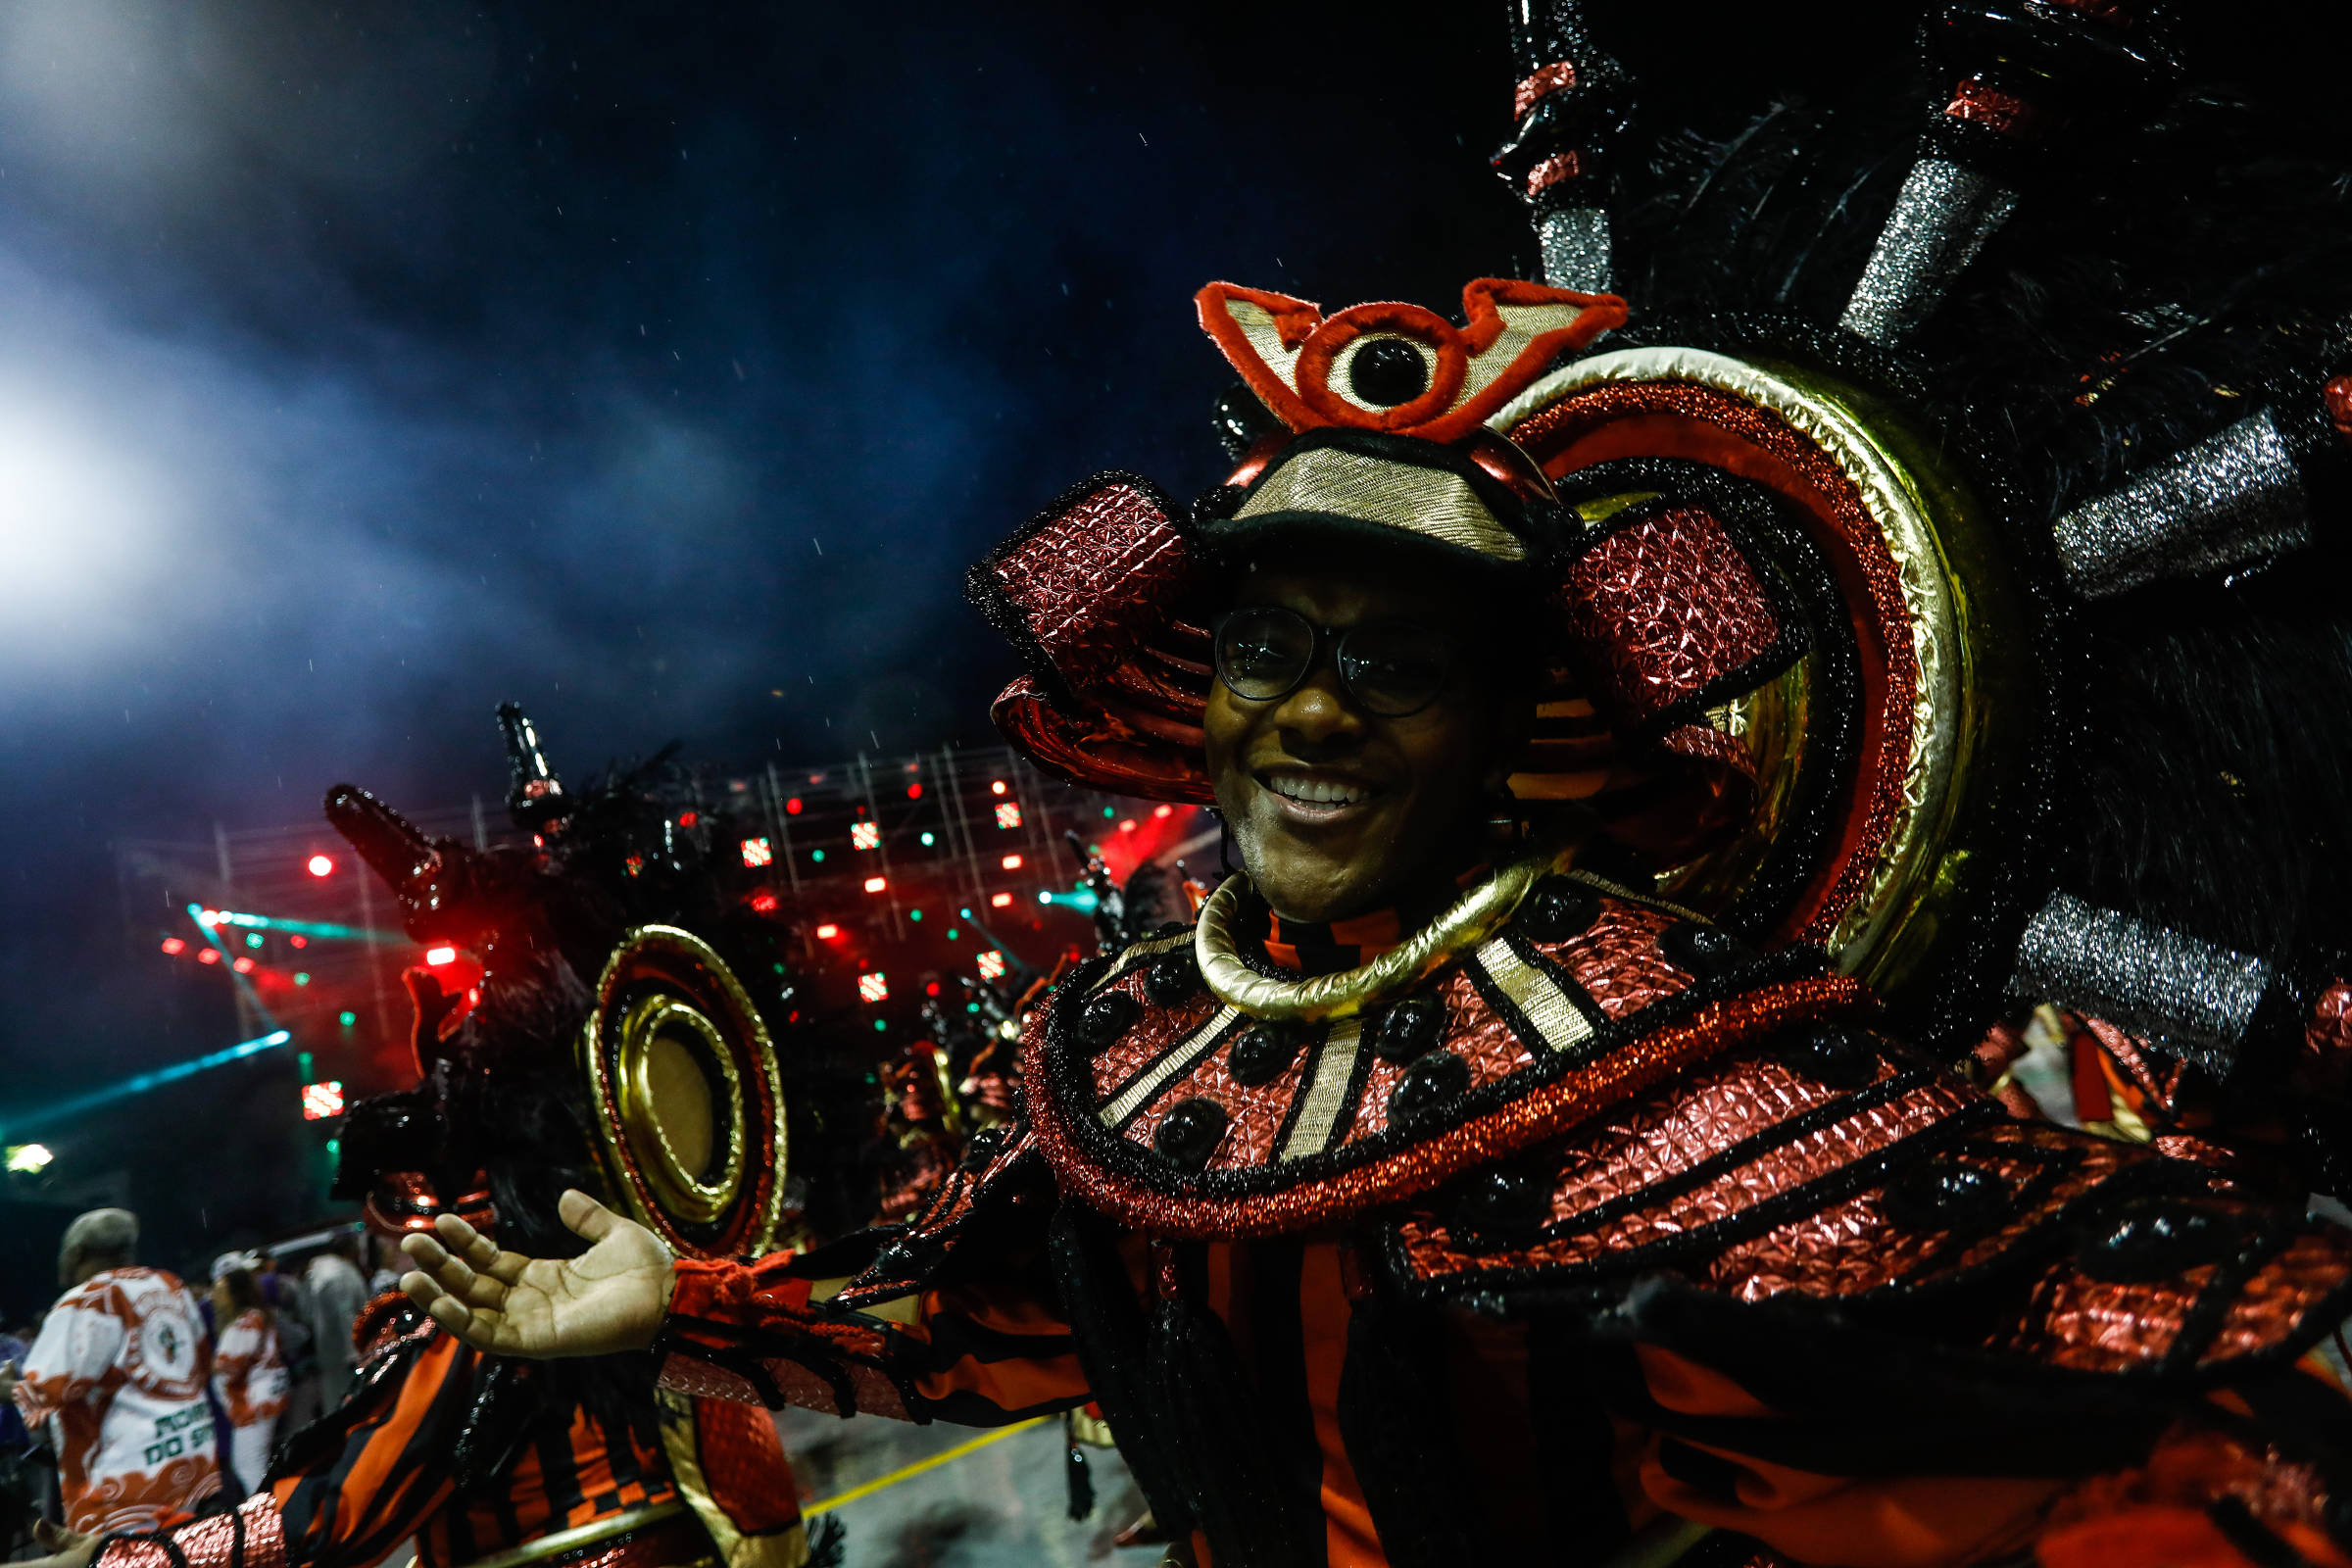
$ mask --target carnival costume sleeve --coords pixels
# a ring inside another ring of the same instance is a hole
[[[792,1404],[842,1415],[872,1413],[915,1421],[996,1426],[1085,1404],[1092,1396],[1076,1356],[1071,1331],[1038,1259],[1040,1237],[1020,1237],[1016,1227],[1045,1207],[1033,1148],[987,1133],[910,1225],[877,1227],[814,1253],[780,1253],[752,1263],[681,1260],[662,1341],[664,1389],[774,1406]],[[940,1281],[925,1263],[949,1250],[976,1262]]]

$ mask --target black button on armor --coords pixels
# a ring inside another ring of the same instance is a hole
[[[1454,1218],[1455,1228],[1471,1237],[1498,1240],[1524,1239],[1542,1227],[1551,1211],[1551,1182],[1530,1170],[1513,1166],[1496,1166],[1470,1177],[1457,1205]]]
[[[2234,1214],[2213,1206],[2180,1199],[2145,1198],[2128,1201],[2090,1223],[2076,1251],[2082,1271],[2093,1279],[2116,1283],[2138,1283],[2165,1279],[2236,1252],[2248,1237],[2246,1227]]]
[[[1747,946],[1732,933],[1716,926],[1685,921],[1669,927],[1658,936],[1659,948],[1670,961],[1703,979],[1720,974],[1750,956]]]
[[[1235,1081],[1247,1087],[1256,1087],[1270,1082],[1282,1074],[1297,1056],[1299,1043],[1296,1032],[1277,1023],[1261,1022],[1252,1025],[1236,1036],[1229,1050],[1228,1068]]]
[[[1389,1121],[1395,1125],[1408,1124],[1427,1117],[1466,1092],[1470,1075],[1467,1061],[1449,1051],[1422,1056],[1407,1069],[1393,1090],[1388,1104]]]
[[[1406,1062],[1418,1057],[1440,1043],[1446,1016],[1445,1004],[1436,997],[1424,996],[1405,999],[1391,1008],[1380,1020],[1372,1042],[1377,1054],[1393,1062]]]
[[[1170,1108],[1153,1130],[1153,1146],[1158,1153],[1186,1172],[1197,1172],[1204,1168],[1230,1125],[1228,1114],[1220,1104],[1207,1099],[1190,1099]]]
[[[997,1156],[1004,1145],[1004,1135],[1002,1127],[987,1127],[973,1134],[958,1167],[968,1172],[975,1172],[984,1168]]]
[[[1600,911],[1599,897],[1593,890],[1559,878],[1548,878],[1539,884],[1529,897],[1519,915],[1520,928],[1529,938],[1542,943],[1564,942],[1588,930]]]
[[[1197,958],[1189,949],[1179,949],[1162,955],[1151,962],[1145,973],[1145,990],[1152,1001],[1162,1005],[1171,1005],[1189,999],[1200,989],[1200,979]]]
[[[1428,362],[1412,345],[1398,338],[1378,338],[1364,343],[1350,358],[1348,373],[1349,388],[1357,400],[1378,408],[1391,408],[1409,403],[1427,392],[1431,383]]]
[[[1879,1052],[1876,1040],[1864,1030],[1833,1022],[1805,1026],[1780,1044],[1779,1058],[1790,1069],[1836,1090],[1854,1090],[1870,1083],[1877,1074]]]
[[[1900,1174],[1886,1188],[1885,1210],[1901,1227],[1919,1232],[1981,1231],[1996,1227],[2012,1210],[2011,1197],[2005,1185],[1995,1175],[1945,1156],[1936,1156]]]
[[[1141,1004],[1131,996],[1121,991],[1110,991],[1093,999],[1081,1009],[1077,1022],[1077,1038],[1090,1052],[1099,1054],[1117,1042],[1141,1015]]]

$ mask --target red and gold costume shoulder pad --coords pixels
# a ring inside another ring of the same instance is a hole
[[[1619,891],[1559,877],[1541,885],[1502,931],[1448,959],[1392,1004],[1324,1025],[1259,1023],[1204,991],[1189,933],[1170,934],[1072,975],[1023,1046],[1032,1133],[1064,1195],[1155,1237],[1208,1239],[1289,1235],[1350,1221],[1523,1152],[1711,1059],[1793,1029],[1861,1015],[1869,1005],[1853,982],[1821,973],[1817,956],[1798,950],[1757,958],[1721,931]]]

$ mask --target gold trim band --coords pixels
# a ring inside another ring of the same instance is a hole
[[[1254,1018],[1318,1022],[1351,1017],[1415,984],[1460,953],[1484,943],[1507,922],[1540,878],[1568,868],[1577,849],[1574,844],[1535,853],[1505,865],[1466,892],[1433,921],[1388,953],[1355,969],[1293,982],[1255,974],[1239,956],[1235,924],[1246,877],[1237,873],[1211,894],[1200,908],[1194,938],[1200,970],[1212,993],[1231,1006]]]
[[[471,1560],[465,1568],[511,1568],[559,1555],[578,1547],[606,1541],[686,1513],[686,1503],[674,1498],[665,1502],[642,1506],[538,1538],[499,1553]]]

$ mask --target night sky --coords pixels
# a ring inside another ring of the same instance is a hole
[[[0,882],[13,916],[0,930],[0,1111],[218,1046],[224,1018],[175,1005],[152,954],[123,937],[109,841],[304,821],[336,778],[424,806],[504,788],[492,704],[524,701],[564,763],[580,770],[679,738],[693,757],[811,760],[988,737],[984,706],[1012,661],[959,597],[962,567],[1064,486],[1102,466],[1135,467],[1187,496],[1221,477],[1205,411],[1228,375],[1192,321],[1191,291],[1215,276],[1342,305],[1394,296],[1451,310],[1467,277],[1527,271],[1534,251],[1517,205],[1484,166],[1508,118],[1500,6],[1383,14],[1355,5],[1004,7],[514,4],[487,11],[443,0],[7,0],[0,26]],[[1682,7],[1629,21],[1620,50],[1668,97],[1742,114],[1778,86],[1838,91],[1844,58],[1902,59],[1907,7],[1817,8],[1801,28],[1734,10],[1702,37]],[[241,1135],[210,1087],[79,1128],[85,1169],[110,1142],[169,1140],[198,1184]]]

